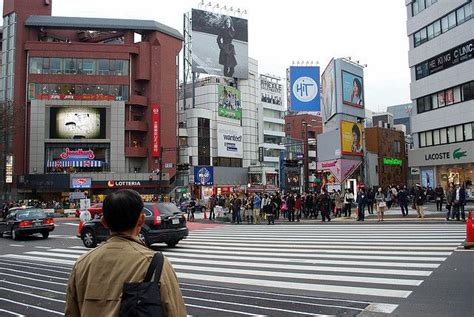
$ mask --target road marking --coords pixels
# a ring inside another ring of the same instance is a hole
[[[61,224],[66,225],[78,227],[79,225],[79,223],[63,223]]]
[[[77,236],[73,235],[50,235],[49,238],[58,239],[80,239]]]
[[[366,307],[363,311],[376,313],[380,313],[389,314],[393,312],[399,305],[393,304],[387,304],[373,303]]]
[[[24,247],[24,245],[18,244],[10,244],[11,247]]]
[[[0,272],[0,275],[8,276],[21,279],[25,279],[29,280],[42,282],[52,284],[59,285],[63,286],[68,284],[65,283],[63,283],[48,281],[42,280],[28,277],[15,275],[11,274],[5,273]]]
[[[0,312],[4,312],[8,314],[10,314],[14,316],[21,317],[26,317],[25,315],[17,314],[19,313],[9,311],[4,309],[0,309]]]
[[[65,294],[67,293],[54,290],[37,287],[30,285],[16,283],[4,280],[1,280],[0,283],[5,283],[22,287],[36,289],[48,292],[64,295],[67,295]]]
[[[285,272],[254,270],[247,270],[224,268],[220,267],[218,268],[214,267],[196,266],[189,265],[173,264],[173,266],[178,272],[179,270],[186,271],[194,271],[209,272],[213,273],[217,272],[222,273],[236,274],[245,275],[252,275],[262,277],[273,277],[297,279],[323,281],[354,282],[376,284],[398,285],[411,286],[418,286],[423,282],[422,280],[402,279],[381,278],[377,278],[362,276],[332,275],[312,274]],[[240,266],[238,262],[236,266]]]
[[[35,262],[25,262],[24,260],[20,261],[15,261],[15,259],[9,259],[5,257],[7,256],[11,256],[14,254],[7,254],[9,255],[1,256],[0,257],[0,263],[17,263],[22,265],[22,266],[26,265],[30,265],[37,269],[39,268],[37,267],[45,267],[49,268],[64,269],[68,271],[66,272],[70,272],[70,267],[61,266],[57,266],[49,264],[47,265]]]
[[[42,296],[30,293],[14,290],[1,287],[0,286],[0,290],[4,290],[10,292],[16,293],[33,297],[38,298],[44,299],[46,300],[58,302],[63,303],[65,303],[65,301],[63,300],[56,299]]]
[[[270,263],[240,262],[241,260],[259,261],[255,258],[247,258],[243,259],[238,257],[219,257],[219,259],[233,259],[240,259],[239,262],[209,260],[200,260],[191,256],[190,259],[184,259],[181,257],[175,257],[165,254],[172,263],[188,263],[208,265],[235,265],[238,263],[239,267],[260,268],[274,268],[275,264]],[[357,273],[392,275],[415,276],[430,276],[433,271],[417,270],[404,270],[384,269],[362,268],[357,268]],[[278,264],[279,269],[285,269],[307,271],[314,271],[335,272],[340,273],[342,268],[341,267],[321,266],[290,265],[288,264]],[[271,260],[271,262],[277,262],[288,263],[288,261],[279,261]],[[216,257],[210,256],[211,260]],[[205,256],[197,256],[199,257],[206,257]]]
[[[272,245],[280,247],[282,246],[295,248],[300,248],[311,247],[316,242],[330,243],[332,245],[362,245],[366,246],[371,245],[378,245],[389,246],[393,245],[406,246],[428,246],[439,245],[456,247],[461,243],[458,239],[451,242],[433,242],[433,240],[425,240],[422,242],[398,242],[401,241],[407,241],[405,240],[391,240],[384,242],[379,242],[367,241],[363,242],[355,241],[331,241],[331,239],[318,240],[309,242],[304,240],[302,241],[298,241],[298,244],[291,243],[286,240],[285,244],[278,241],[273,242],[279,242]],[[245,246],[249,247],[266,246],[265,244],[257,243],[253,240],[246,243],[232,243],[235,240],[229,239],[215,239],[211,241],[199,238],[191,238],[188,240],[183,240],[180,244],[200,244],[204,243],[207,245],[221,245],[228,246],[231,242],[233,246]],[[424,242],[429,241],[431,242]]]
[[[35,248],[42,249],[49,249],[52,247],[44,246],[35,246]]]
[[[47,309],[29,304],[25,304],[20,302],[12,301],[14,300],[9,300],[4,298],[0,298],[0,301],[10,302],[11,303],[22,306],[35,309],[44,311],[55,314],[61,315],[61,316],[65,314],[63,312],[59,312]]]
[[[67,254],[55,253],[54,256],[56,257],[69,258],[76,259],[81,255],[77,254]],[[47,252],[35,251],[29,251],[27,252],[24,254],[33,255],[52,256],[53,254]]]
[[[198,308],[206,310],[211,310],[229,313],[240,315],[250,316],[254,316],[255,317],[255,314],[251,313],[247,313],[239,311],[225,309],[213,307],[196,305],[190,304],[186,304],[185,302],[185,306],[189,307]],[[193,316],[191,315],[186,315],[189,316]]]
[[[19,270],[12,269],[1,267],[0,266],[0,270],[4,270],[6,271],[19,273],[33,275],[31,276],[45,277],[53,279],[64,280],[68,280],[67,278],[55,277],[48,275],[41,274],[37,273],[35,273]]]
[[[58,259],[50,259],[42,257],[29,256],[25,255],[9,254],[1,256],[0,255],[0,259],[4,258],[8,258],[20,260],[26,260],[44,262],[57,264],[61,264],[74,265],[75,261],[66,260]]]
[[[312,316],[326,316],[328,315],[323,315],[305,312],[300,311],[296,311],[278,308],[272,307],[263,306],[246,304],[232,302],[228,302],[220,301],[212,299],[196,298],[195,297],[183,296],[184,299],[188,299],[192,300],[208,302],[216,303],[225,304],[233,306],[242,306],[250,308],[254,308],[267,310],[278,311],[292,314],[296,314]],[[255,316],[255,314],[252,315]]]
[[[47,251],[58,253],[56,252],[61,252],[77,254],[81,255],[88,252],[89,251],[93,249],[85,250],[81,250],[73,249],[75,250],[68,249],[54,248]]]
[[[1,264],[5,266],[11,266],[16,267],[25,268],[25,263],[18,263],[18,264],[3,262],[5,261],[0,261]],[[38,270],[51,272],[64,274],[68,274],[70,273],[63,272],[56,270],[44,268],[34,267],[34,270]]]

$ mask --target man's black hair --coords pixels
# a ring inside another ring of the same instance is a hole
[[[132,229],[136,226],[139,217],[142,212],[144,205],[142,198],[136,191],[129,189],[122,189],[108,195],[104,201],[103,206],[103,216],[110,230],[114,232],[123,232]]]

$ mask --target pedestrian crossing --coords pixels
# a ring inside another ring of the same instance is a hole
[[[187,239],[180,242],[177,248],[170,249],[157,245],[156,249],[162,251],[173,264],[179,278],[189,313],[210,316],[228,316],[265,314],[275,316],[299,316],[323,314],[356,314],[366,310],[383,313],[390,313],[435,271],[463,242],[465,235],[465,226],[455,224],[375,224],[353,225],[337,224],[303,225],[286,224],[273,226],[243,225],[227,225],[210,229],[192,231]],[[57,270],[58,265],[66,274],[78,257],[89,250],[81,246],[41,249],[15,254],[0,255],[0,294],[8,281],[20,270],[16,263],[31,265],[41,265],[38,272],[23,275],[25,283],[45,280],[44,285],[34,285],[38,288],[63,285],[67,282],[67,274],[47,280],[48,270]]]

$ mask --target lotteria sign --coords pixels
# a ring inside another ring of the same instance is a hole
[[[422,148],[410,151],[408,156],[409,160],[409,166],[414,167],[429,166],[436,165],[472,163],[474,160],[474,142],[465,142],[456,144],[442,146]]]
[[[139,187],[141,186],[141,182],[139,181],[108,181],[107,183],[107,187],[112,188],[126,188]]]

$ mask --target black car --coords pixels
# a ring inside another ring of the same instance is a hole
[[[195,212],[198,213],[203,212],[207,210],[207,207],[199,202],[197,201],[195,201]],[[190,206],[190,202],[192,201],[185,201],[181,203],[180,206],[181,211],[185,212],[187,213]]]
[[[143,241],[145,245],[149,246],[154,243],[164,242],[170,247],[174,247],[181,240],[187,237],[189,232],[186,224],[186,220],[182,212],[173,203],[145,203],[143,211],[145,215],[145,222],[139,234],[139,238]],[[89,248],[95,248],[97,244],[106,240],[110,234],[109,230],[103,226],[100,219],[95,219],[83,224],[80,235],[84,245]]]
[[[48,238],[50,232],[54,230],[54,220],[46,215],[42,209],[36,208],[11,208],[6,214],[4,218],[0,220],[0,236],[10,236],[12,239],[17,240],[23,236],[39,233],[41,233],[44,239]]]

